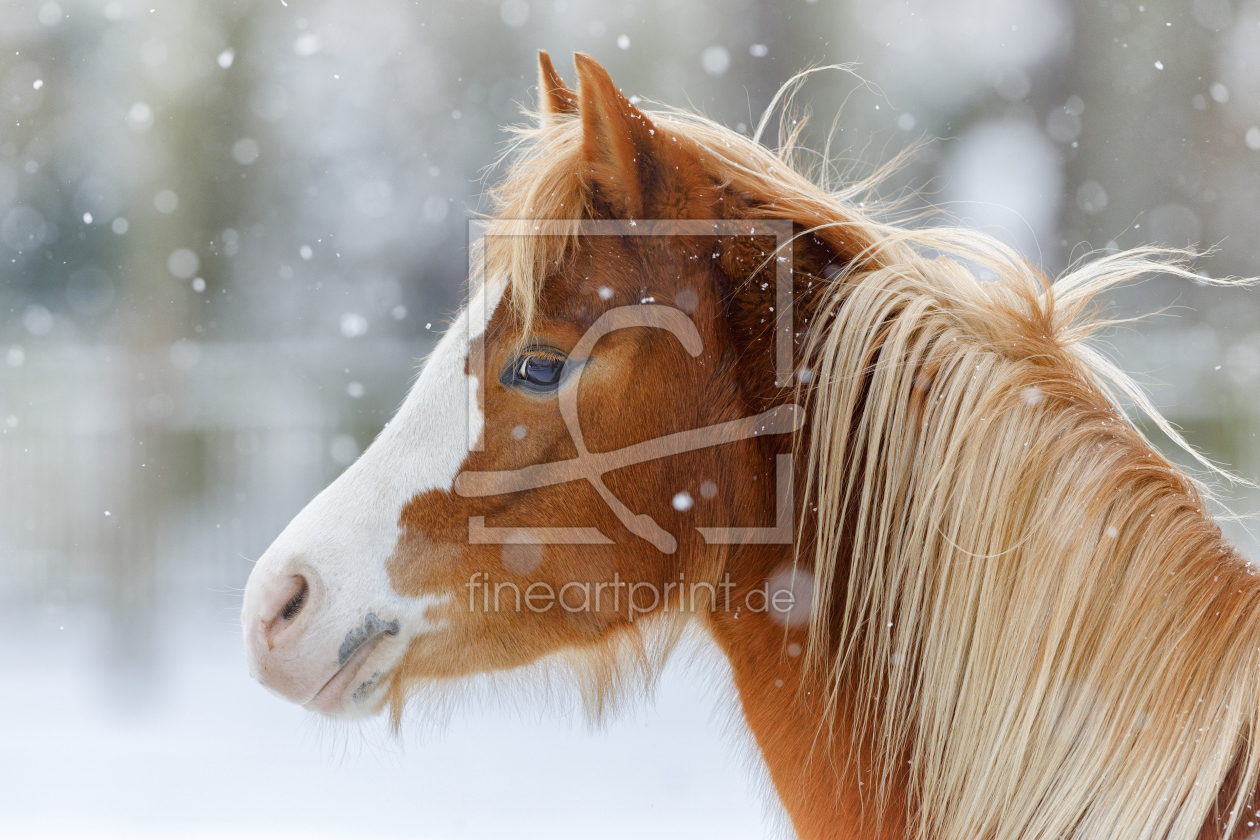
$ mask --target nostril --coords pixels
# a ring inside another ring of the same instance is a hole
[[[299,573],[288,578],[278,590],[273,590],[271,599],[272,609],[262,611],[263,620],[261,624],[262,636],[269,650],[274,647],[276,637],[296,619],[311,598],[311,590],[307,578]]]
[[[300,611],[306,602],[309,592],[309,585],[304,577],[298,576],[300,580],[300,586],[298,590],[286,603],[281,613],[281,618],[285,621],[291,621]]]

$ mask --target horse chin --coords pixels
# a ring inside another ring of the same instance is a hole
[[[356,719],[374,716],[382,710],[388,697],[388,688],[393,672],[406,649],[406,645],[382,632],[362,645],[346,663],[333,673],[314,696],[302,705],[306,709],[334,719]]]

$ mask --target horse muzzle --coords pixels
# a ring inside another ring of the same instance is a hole
[[[336,604],[336,594],[312,566],[300,560],[272,564],[265,554],[246,587],[242,618],[249,672],[273,693],[310,710],[337,717],[354,717],[373,714],[382,705],[387,674],[405,649],[400,620],[381,611],[352,612]]]

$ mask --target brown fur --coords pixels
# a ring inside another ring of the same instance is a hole
[[[648,514],[679,539],[676,553],[664,554],[626,530],[585,481],[483,499],[429,492],[408,504],[390,574],[400,593],[454,593],[445,615],[452,632],[415,643],[392,681],[395,714],[424,686],[561,657],[598,713],[657,670],[686,620],[700,621],[731,661],[743,712],[800,837],[929,838],[1218,837],[1246,824],[1260,760],[1251,746],[1260,716],[1260,586],[1205,510],[1205,491],[1150,446],[1116,406],[1133,398],[1175,437],[1126,376],[1110,368],[1086,342],[1102,322],[1090,309],[1098,293],[1153,270],[1189,274],[1146,253],[1123,254],[1086,264],[1052,286],[1022,259],[978,233],[948,229],[906,230],[859,213],[851,193],[829,194],[796,170],[791,161],[695,115],[637,110],[590,57],[577,56],[578,93],[568,90],[542,54],[542,127],[523,130],[497,199],[485,261],[487,276],[509,276],[508,298],[485,335],[484,444],[465,463],[466,472],[513,469],[576,455],[555,401],[501,387],[495,377],[525,344],[542,343],[567,353],[601,313],[651,297],[664,306],[683,300],[704,342],[697,359],[662,331],[625,330],[602,339],[581,384],[578,413],[592,453],[751,415],[796,399],[810,414],[796,447],[796,547],[706,545],[693,525],[772,524],[774,458],[794,443],[783,435],[754,438],[614,471],[606,483],[634,512]],[[582,613],[489,611],[463,597],[470,573],[518,583],[622,580],[654,583],[733,580],[735,601],[793,563],[814,582],[809,625],[787,628],[767,614],[662,605],[653,624],[611,607]],[[794,223],[794,326],[802,384],[794,391],[773,385],[773,239],[576,237],[580,219],[786,219]],[[615,545],[470,546],[467,520],[479,515],[492,527],[597,526]],[[536,218],[560,221],[557,235],[523,236]],[[674,511],[669,500],[684,489],[697,501],[689,511]],[[713,500],[699,492],[705,479],[719,487]]]

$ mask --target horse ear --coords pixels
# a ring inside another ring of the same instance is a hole
[[[605,202],[615,215],[631,218],[642,218],[644,209],[644,187],[641,176],[650,160],[656,131],[652,122],[617,89],[606,70],[589,55],[577,52],[575,59],[578,76],[578,99],[583,128],[583,156],[587,170],[583,174],[597,198]]]
[[[556,71],[548,53],[544,50],[539,50],[539,69],[540,109],[545,123],[553,122],[560,115],[573,115],[578,113],[578,103],[577,96],[564,82]]]

